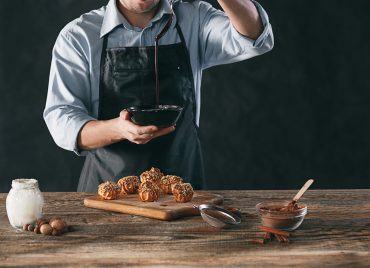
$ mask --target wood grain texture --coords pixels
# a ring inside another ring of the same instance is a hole
[[[204,192],[194,192],[192,200],[186,203],[179,203],[175,202],[173,195],[162,195],[157,202],[143,202],[139,199],[138,194],[130,194],[116,200],[103,200],[99,195],[94,195],[84,198],[84,205],[91,208],[101,209],[113,212],[117,212],[163,220],[172,220],[187,216],[191,216],[200,215],[199,210],[195,206],[206,203],[211,204],[221,204],[223,201],[223,196]]]
[[[263,233],[258,230],[259,220],[254,209],[255,204],[270,198],[291,198],[296,191],[214,191],[224,197],[224,205],[242,208],[243,224],[234,228],[219,230],[208,225],[198,216],[182,218],[174,221],[164,221],[124,214],[114,213],[88,208],[83,205],[83,199],[92,194],[76,193],[44,193],[46,205],[44,210],[46,218],[56,215],[62,216],[73,227],[74,231],[58,237],[50,237],[16,230],[10,226],[6,215],[5,204],[6,194],[0,194],[0,266],[11,266],[34,267],[38,266],[95,267],[103,266],[120,267],[124,265],[146,267],[152,266],[185,267],[193,266],[206,267],[230,266],[235,267],[285,267],[289,266],[310,267],[318,266],[341,267],[361,267],[370,266],[370,204],[369,200],[370,190],[310,190],[301,198],[308,206],[309,212],[300,228],[291,234],[291,244],[280,244],[275,241],[264,245],[252,244],[253,239],[262,238]]]

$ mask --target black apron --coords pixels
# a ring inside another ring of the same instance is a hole
[[[176,23],[176,28],[181,41],[180,43],[158,46],[158,59],[160,90],[160,103],[180,105],[184,107],[181,115],[176,125],[176,130],[170,134],[153,139],[146,144],[138,145],[125,140],[105,147],[89,151],[80,176],[78,191],[89,192],[97,192],[98,185],[106,180],[118,181],[121,177],[131,175],[139,175],[144,171],[154,167],[160,168],[163,173],[181,176],[186,182],[190,182],[195,189],[202,189],[204,185],[203,164],[201,148],[196,123],[196,107],[194,83],[189,54],[186,45],[180,26]],[[154,66],[154,46],[144,47],[131,47],[107,48],[108,34],[103,39],[103,47],[101,61],[99,99],[99,120],[105,120],[118,117],[121,110],[132,106],[151,105],[156,104]]]

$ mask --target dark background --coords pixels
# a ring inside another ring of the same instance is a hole
[[[204,72],[202,92],[201,138],[203,143],[207,180],[210,189],[260,189],[297,188],[308,178],[316,178],[315,188],[370,188],[370,44],[370,2],[366,0],[346,1],[342,0],[298,1],[294,0],[274,1],[260,0],[269,14],[275,36],[275,47],[272,52],[248,61],[213,68]],[[46,96],[52,47],[59,32],[65,24],[83,13],[104,5],[108,1],[74,0],[33,0],[11,1],[0,1],[0,193],[9,191],[12,179],[19,177],[37,177],[42,191],[75,191],[83,159],[59,148],[53,143],[42,117]]]

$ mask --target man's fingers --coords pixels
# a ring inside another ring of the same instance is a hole
[[[145,144],[151,140],[158,137],[168,134],[174,131],[175,129],[175,127],[171,127],[167,128],[161,129],[157,131],[153,134],[147,134],[138,136],[138,138],[136,138],[134,142],[138,144]]]
[[[141,140],[136,140],[132,141],[133,143],[141,145],[141,144],[145,144],[149,142],[151,139],[139,139]]]
[[[154,138],[155,138],[168,134],[176,129],[174,128],[176,127],[169,127],[167,128],[161,129],[157,131],[152,134],[147,134],[139,135],[131,134],[130,141],[137,144],[145,144],[147,143]]]
[[[127,129],[131,134],[136,135],[152,134],[158,130],[158,127],[152,125],[150,126],[140,126],[135,124],[130,120],[129,113],[125,110],[124,110],[120,112],[120,118],[123,120],[125,120],[125,123],[127,127]]]
[[[133,125],[133,126],[129,128],[131,129],[129,130],[132,134],[137,135],[151,135],[155,133],[159,129],[155,126],[141,126]]]
[[[159,137],[170,133],[174,131],[175,129],[175,127],[173,126],[170,127],[161,129],[154,133],[154,137],[153,138]]]
[[[130,121],[130,117],[128,112],[126,111],[128,110],[123,110],[120,112],[120,116],[119,116],[121,119]]]
[[[136,135],[136,139],[139,140],[149,140],[153,138],[154,136],[154,134],[145,134],[141,135]]]

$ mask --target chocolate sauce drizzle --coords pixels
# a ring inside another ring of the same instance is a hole
[[[155,86],[156,98],[156,103],[157,107],[160,103],[159,90],[159,83],[158,64],[158,51],[159,41],[166,33],[170,27],[171,23],[172,25],[173,15],[173,11],[170,15],[168,20],[165,25],[161,31],[155,38],[155,51],[154,55],[155,59],[155,78],[156,82]],[[172,9],[172,4],[171,7]]]

